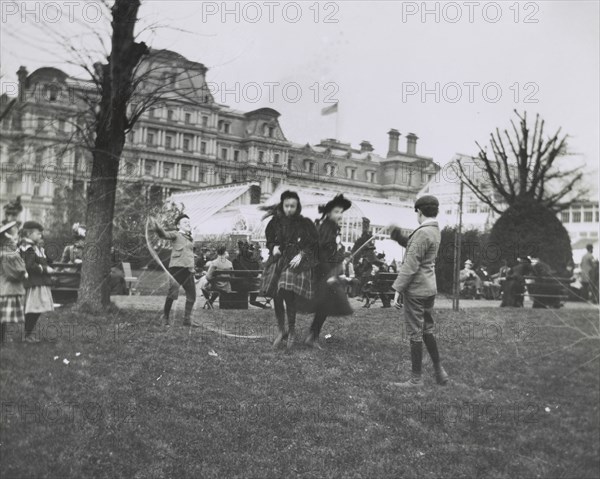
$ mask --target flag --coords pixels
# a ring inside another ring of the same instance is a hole
[[[321,115],[324,116],[336,113],[338,112],[338,102],[336,102],[336,103],[330,106],[326,107],[321,110]]]

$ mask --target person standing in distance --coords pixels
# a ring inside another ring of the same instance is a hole
[[[432,314],[437,289],[435,271],[435,263],[441,239],[437,218],[439,207],[439,200],[433,196],[427,195],[419,198],[415,203],[415,211],[418,216],[419,227],[409,236],[406,246],[405,257],[393,286],[395,290],[403,295],[405,325],[410,338],[412,373],[410,379],[405,382],[391,384],[402,387],[418,387],[423,385],[422,372],[422,352],[424,341],[434,366],[435,377],[438,384],[443,385],[447,383],[448,376],[441,364],[436,341],[433,333],[434,325]]]

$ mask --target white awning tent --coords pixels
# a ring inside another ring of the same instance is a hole
[[[173,194],[170,198],[175,204],[182,205],[194,228],[194,239],[199,240],[206,236],[226,234],[246,234],[255,241],[264,241],[264,231],[269,220],[263,218],[265,212],[261,209],[261,205],[249,204],[249,191],[251,186],[259,183],[249,182],[248,183],[227,185],[206,188]],[[344,216],[344,222],[342,226],[342,242],[350,246],[362,233],[362,217],[370,218],[372,231],[379,240],[384,240],[387,236],[390,225],[394,224],[410,231],[418,226],[412,203],[401,203],[379,198],[368,198],[350,194],[345,195],[353,204]],[[276,204],[284,190],[290,189],[298,192],[302,205],[302,214],[314,220],[320,217],[318,206],[326,203],[335,196],[337,192],[317,189],[301,188],[297,189],[290,185],[281,185],[264,204],[269,205]],[[377,250],[385,252],[388,259],[401,259],[394,242],[381,242]]]
[[[247,206],[256,208],[257,205],[246,205],[248,198],[250,187],[260,183],[254,182],[246,182],[248,183],[234,184],[204,188],[174,194],[168,199],[176,204],[183,207],[185,213],[189,216],[193,229],[194,238],[198,239],[204,236],[226,234],[239,231],[249,222],[244,213],[241,209]]]

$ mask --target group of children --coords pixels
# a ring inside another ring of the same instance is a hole
[[[340,224],[343,213],[351,207],[351,202],[342,195],[338,195],[326,204],[318,208],[323,217],[315,223],[301,214],[302,208],[298,194],[292,191],[284,191],[281,196],[279,204],[266,208],[267,212],[266,217],[271,217],[265,232],[267,246],[269,254],[262,279],[261,290],[264,295],[273,298],[276,319],[279,332],[273,344],[276,349],[285,339],[290,349],[296,341],[296,314],[298,310],[315,313],[312,324],[304,340],[305,344],[312,347],[319,347],[318,340],[322,326],[328,316],[345,316],[353,313],[348,301],[345,285],[340,284],[340,277],[343,273],[344,249],[341,243]]]
[[[35,343],[40,341],[33,334],[37,321],[42,313],[54,310],[49,275],[52,271],[42,245],[43,235],[43,226],[34,221],[28,221],[23,224],[20,231],[18,221],[8,221],[0,226],[0,339],[3,343],[7,338],[8,325],[20,325],[24,323],[24,343]]]

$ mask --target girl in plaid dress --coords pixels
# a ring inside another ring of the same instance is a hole
[[[23,310],[25,290],[23,282],[27,275],[24,261],[18,253],[17,248],[18,226],[16,221],[12,221],[5,224],[0,227],[0,336],[1,343],[5,341],[8,324],[16,324],[24,322],[24,308]]]
[[[28,275],[25,285],[26,290],[25,301],[25,341],[31,343],[40,342],[32,334],[41,313],[54,310],[52,294],[50,288],[51,280],[49,275],[53,270],[48,264],[48,260],[43,249],[40,245],[42,238],[43,226],[33,221],[28,221],[23,224],[21,245],[19,251],[25,263]]]
[[[284,191],[281,196],[279,205],[267,208],[267,217],[272,216],[265,231],[266,241],[270,254],[266,264],[261,286],[263,294],[274,298],[274,309],[278,325],[279,333],[273,344],[275,348],[287,337],[287,347],[291,348],[295,341],[295,323],[298,299],[312,300],[314,296],[312,270],[316,263],[315,258],[315,251],[318,240],[318,235],[314,223],[301,215],[301,205],[298,193],[291,191]],[[285,322],[286,311],[287,309],[288,328],[286,333]]]

